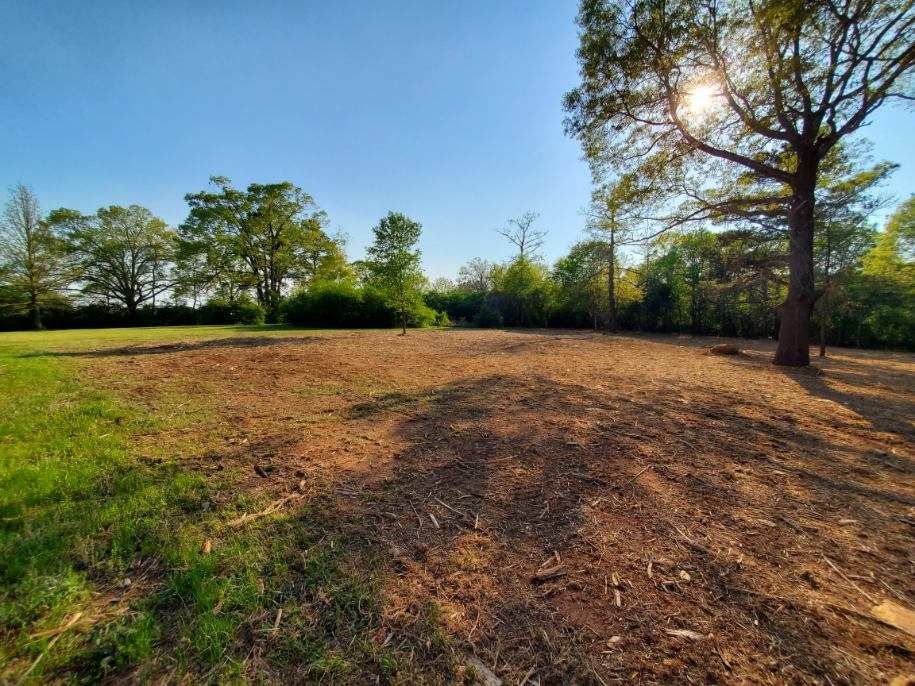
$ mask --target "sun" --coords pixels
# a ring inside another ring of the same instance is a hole
[[[687,109],[692,114],[700,114],[706,111],[713,105],[713,101],[716,94],[714,87],[706,84],[697,86],[690,91],[687,96]]]

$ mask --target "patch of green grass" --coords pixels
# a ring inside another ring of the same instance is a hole
[[[231,474],[216,483],[188,469],[176,453],[200,449],[167,442],[153,465],[134,449],[137,436],[166,430],[188,419],[175,413],[153,416],[79,380],[80,358],[33,354],[55,350],[239,334],[238,327],[191,327],[182,329],[102,330],[80,338],[78,331],[0,335],[0,682],[64,680],[91,683],[120,677],[215,680],[364,682],[370,675],[403,682],[423,669],[411,661],[429,651],[426,642],[403,637],[397,649],[380,645],[382,565],[366,543],[346,535],[331,497],[319,496],[304,505],[236,530],[225,525],[237,515],[262,509],[265,499],[239,493],[225,506],[217,494],[232,491]],[[445,644],[431,631],[439,657],[447,652]],[[255,646],[262,659],[255,665],[246,660]],[[257,334],[282,335],[285,329],[271,329]],[[207,553],[201,544],[209,538],[214,543]]]

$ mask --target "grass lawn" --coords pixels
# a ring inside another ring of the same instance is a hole
[[[353,663],[374,666],[381,674],[392,669],[396,659],[382,650],[374,651],[366,637],[378,620],[377,588],[369,571],[353,569],[354,550],[348,551],[321,527],[320,496],[288,518],[235,528],[225,522],[263,506],[263,498],[243,492],[215,507],[213,493],[231,491],[234,475],[208,479],[182,464],[181,455],[197,447],[173,441],[163,449],[138,455],[133,448],[138,437],[176,429],[184,420],[174,413],[164,419],[95,386],[75,359],[46,353],[148,343],[220,338],[240,335],[283,336],[289,331],[272,327],[220,327],[216,326],[9,333],[0,335],[0,606],[2,681],[27,678],[36,682],[72,675],[91,683],[114,675],[150,676],[196,674],[221,680],[239,672],[239,662],[247,657],[231,650],[240,632],[270,635],[282,603],[300,596],[321,598],[320,623],[286,612],[282,637],[270,643],[268,654],[262,656],[278,674],[287,659],[311,677],[350,674]],[[334,638],[345,633],[345,646]]]
[[[839,350],[807,371],[772,367],[770,343],[743,341],[737,357],[708,356],[710,340],[659,336],[601,336],[585,332],[449,330],[393,331],[314,331],[265,326],[122,329],[0,334],[0,682],[470,683],[484,675],[511,683],[711,682],[884,683],[904,672],[915,652],[911,637],[870,614],[879,602],[913,607],[911,552],[915,547],[915,359],[912,355]]]

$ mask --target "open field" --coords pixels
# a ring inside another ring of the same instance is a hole
[[[766,342],[739,342],[746,352],[736,358],[707,355],[708,338],[597,335],[583,332],[451,330],[435,331],[315,331],[262,327],[199,327],[0,334],[0,681],[201,681],[459,683],[494,676],[511,683],[883,683],[913,671],[915,637],[872,616],[870,608],[885,601],[915,608],[915,355],[839,350],[810,370],[775,368]]]

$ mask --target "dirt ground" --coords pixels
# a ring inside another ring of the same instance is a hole
[[[773,367],[770,343],[739,341],[743,355],[726,357],[705,353],[714,340],[683,337],[605,336],[579,332],[450,331],[293,333],[287,338],[250,337],[86,353],[92,371],[120,393],[158,409],[177,394],[210,409],[208,417],[182,430],[196,435],[202,450],[187,459],[208,473],[241,468],[241,487],[282,496],[320,483],[335,499],[340,527],[378,549],[384,562],[384,641],[397,640],[427,603],[437,604],[447,636],[480,675],[489,670],[507,683],[886,683],[915,672],[915,637],[874,618],[870,608],[885,601],[915,608],[915,356],[837,349],[809,370]]]

